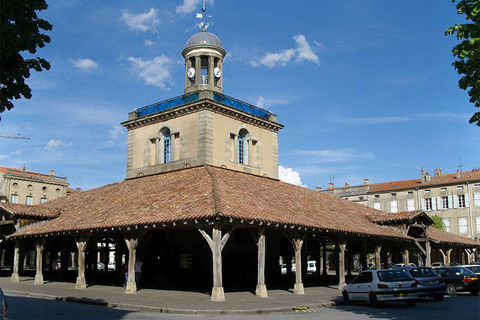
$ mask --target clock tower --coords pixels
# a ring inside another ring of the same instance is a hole
[[[127,179],[203,165],[210,165],[278,179],[278,132],[283,126],[277,122],[277,117],[271,112],[223,94],[223,62],[226,52],[221,41],[215,34],[207,32],[205,28],[189,38],[182,52],[185,62],[185,86],[183,95],[172,98],[136,109],[129,113],[128,120],[122,123],[128,129],[127,154]]]
[[[202,90],[208,90],[223,93],[222,84],[222,68],[223,62],[226,52],[220,39],[215,35],[203,29],[202,31],[194,35],[188,40],[182,53],[185,60],[185,94]]]

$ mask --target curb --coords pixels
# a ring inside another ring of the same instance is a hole
[[[292,306],[266,309],[246,310],[207,310],[185,309],[181,309],[157,307],[139,305],[135,305],[120,303],[116,303],[94,300],[86,298],[65,297],[43,294],[32,293],[20,291],[8,290],[4,290],[4,293],[8,295],[19,296],[48,300],[94,305],[126,310],[173,314],[210,315],[220,315],[243,314],[257,314],[280,313],[289,312],[302,307],[298,306]],[[339,303],[335,301],[328,301],[310,305],[307,308],[324,308],[338,305]]]

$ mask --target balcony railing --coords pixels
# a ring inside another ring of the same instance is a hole
[[[174,108],[185,104],[191,102],[199,100],[199,94],[197,93],[184,96],[180,96],[166,100],[153,104],[140,108],[136,109],[136,113],[137,117],[141,117],[153,114]],[[213,100],[234,108],[241,111],[248,113],[257,117],[268,120],[270,119],[271,112],[270,112],[229,96],[217,93],[213,93]]]
[[[271,112],[257,107],[229,96],[215,93],[213,95],[213,100],[217,101],[225,105],[230,106],[234,108],[251,114],[258,117],[268,120],[271,114]]]
[[[190,102],[197,101],[199,98],[199,93],[189,95],[185,96],[180,96],[166,100],[153,104],[140,108],[136,110],[137,117],[141,117],[174,108]]]

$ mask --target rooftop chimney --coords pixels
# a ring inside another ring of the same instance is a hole
[[[440,167],[439,171],[439,175],[443,175],[443,171]]]
[[[364,185],[369,185],[369,179],[364,179]]]
[[[350,186],[349,183],[345,183],[345,187],[349,187]]]
[[[436,167],[434,170],[434,176],[438,176],[439,175],[439,171]]]
[[[461,179],[462,175],[461,171],[459,170],[461,169],[457,169],[456,175],[456,179]]]
[[[54,170],[50,170],[48,174],[50,176],[54,176],[55,175],[55,171]]]
[[[431,175],[427,172],[425,176],[425,182],[431,182]]]
[[[332,189],[334,186],[334,184],[332,183],[328,183],[328,189]]]

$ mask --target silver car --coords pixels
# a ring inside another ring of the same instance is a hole
[[[417,285],[413,278],[403,271],[398,269],[385,269],[381,270],[369,270],[363,271],[350,283],[343,288],[342,292],[344,303],[348,304],[352,301],[362,301],[369,302],[372,306],[377,307],[381,302],[390,301],[401,301],[406,302],[409,307],[415,306],[418,295]]]

